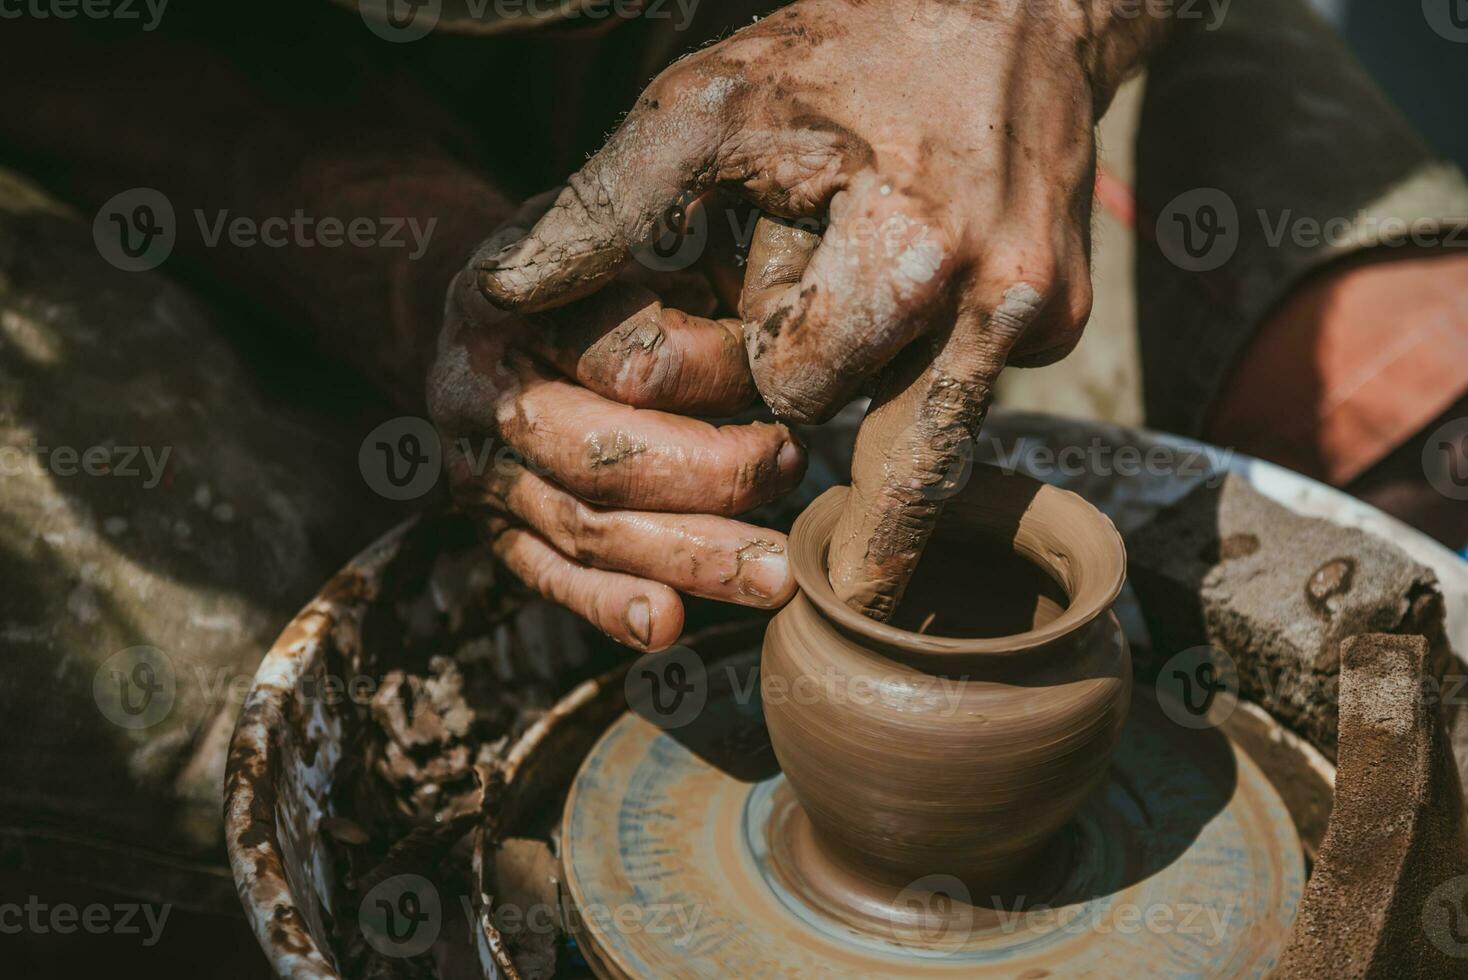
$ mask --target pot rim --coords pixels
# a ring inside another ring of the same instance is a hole
[[[1010,636],[975,638],[946,637],[907,631],[867,617],[838,599],[825,571],[830,538],[850,488],[844,485],[829,489],[808,506],[795,521],[789,537],[792,568],[802,595],[839,629],[871,642],[926,657],[1013,656],[1039,650],[1078,632],[1105,614],[1119,597],[1126,579],[1125,545],[1112,520],[1078,494],[1017,474],[1005,474],[993,467],[975,466],[968,490],[981,482],[1004,481],[1033,486],[1035,495],[1026,510],[1068,508],[1089,520],[1096,542],[1113,559],[1107,564],[1116,571],[1105,576],[1085,576],[1066,589],[1068,604],[1060,616],[1040,627]],[[1049,575],[1053,569],[1039,555],[1028,556]],[[806,544],[814,536],[816,544]]]

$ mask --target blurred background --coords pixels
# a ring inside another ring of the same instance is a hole
[[[1310,0],[1347,37],[1357,55],[1415,126],[1446,156],[1468,170],[1468,116],[1464,112],[1462,98],[1468,92],[1468,25],[1463,29],[1465,41],[1461,46],[1443,45],[1425,13],[1434,5],[1451,16],[1456,11],[1456,23],[1468,24],[1468,0]]]

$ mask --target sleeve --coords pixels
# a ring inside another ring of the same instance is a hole
[[[1261,323],[1303,279],[1333,262],[1371,249],[1391,247],[1442,248],[1468,241],[1468,186],[1458,168],[1436,156],[1365,73],[1333,28],[1301,0],[1219,0],[1201,11],[1150,64],[1137,146],[1137,304],[1146,415],[1150,426],[1198,436],[1227,375]]]

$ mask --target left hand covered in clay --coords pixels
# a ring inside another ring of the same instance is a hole
[[[805,423],[825,420],[873,380],[874,401],[857,443],[850,502],[830,546],[831,583],[848,604],[884,619],[894,610],[985,412],[998,373],[1006,364],[1041,365],[1064,357],[1078,342],[1092,304],[1089,259],[1095,123],[1121,80],[1166,31],[1162,21],[1119,0],[1059,0],[1038,4],[961,3],[954,0],[802,0],[673,65],[655,79],[604,148],[587,163],[529,234],[480,262],[479,285],[495,305],[523,312],[556,306],[596,291],[615,277],[635,248],[656,237],[666,216],[716,188],[735,192],[783,223],[762,218],[752,246],[741,306],[746,348],[759,393],[780,417]],[[793,218],[825,229],[820,238],[788,226]]]
[[[798,485],[805,468],[805,452],[785,425],[762,423],[712,425],[700,417],[736,415],[758,399],[734,319],[711,319],[720,298],[732,305],[739,281],[723,272],[732,242],[715,242],[706,254],[713,269],[658,272],[633,263],[597,293],[545,313],[509,314],[490,306],[475,284],[479,259],[472,257],[450,287],[428,392],[429,411],[440,433],[452,495],[509,573],[627,646],[644,651],[664,649],[680,636],[685,621],[681,592],[761,608],[779,607],[795,593],[782,533],[733,519]],[[523,234],[550,202],[533,199],[481,247],[488,251]]]

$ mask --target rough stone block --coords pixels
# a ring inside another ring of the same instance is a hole
[[[1440,677],[1451,655],[1443,631],[1443,602],[1434,573],[1383,539],[1323,520],[1301,516],[1261,495],[1233,474],[1216,487],[1201,486],[1128,537],[1129,573],[1152,635],[1153,648],[1133,657],[1139,677],[1149,684],[1171,655],[1207,644],[1232,659],[1242,696],[1255,701],[1333,756],[1336,742],[1338,654],[1343,640],[1362,633],[1419,634],[1428,638],[1432,677]]]

